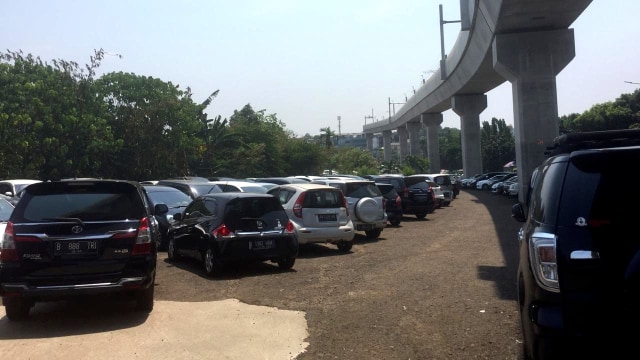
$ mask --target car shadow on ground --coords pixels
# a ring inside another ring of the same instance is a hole
[[[307,259],[324,257],[337,256],[348,255],[353,251],[343,251],[338,249],[336,245],[330,244],[311,243],[309,244],[300,244],[299,250],[297,258]]]
[[[68,300],[45,302],[38,302],[31,310],[28,318],[19,322],[9,321],[6,316],[0,318],[0,340],[48,338],[61,337],[110,332],[139,326],[145,322],[149,315],[148,313],[135,311],[135,301],[127,296],[114,294],[108,295],[84,296]]]
[[[189,258],[185,258],[178,260],[170,260],[166,258],[163,261],[170,266],[173,266],[192,273],[206,279],[214,281],[219,280],[227,280],[238,279],[248,277],[267,276],[279,273],[295,272],[295,264],[292,269],[286,270],[281,269],[276,263],[269,261],[260,261],[242,262],[225,265],[224,269],[218,274],[211,276],[206,274],[203,263],[195,259]]]

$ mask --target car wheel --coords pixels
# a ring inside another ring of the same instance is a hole
[[[423,219],[425,218],[427,214],[425,213],[416,213],[415,215],[417,219]]]
[[[17,321],[25,319],[28,317],[31,306],[32,308],[32,303],[28,301],[21,298],[3,298],[5,308],[6,316],[9,320],[13,321]]]
[[[220,274],[223,270],[223,266],[217,258],[214,249],[210,246],[205,252],[203,257],[204,261],[204,265],[205,271],[208,276],[212,276]]]
[[[177,249],[176,250],[175,241],[173,235],[169,235],[169,239],[167,249],[167,256],[170,261],[172,261],[179,260],[180,256]]]
[[[294,266],[295,262],[295,257],[286,256],[281,258],[277,261],[277,263],[280,269],[284,270],[288,270],[292,268]]]
[[[337,246],[340,251],[347,252],[351,250],[353,245],[351,241],[341,241],[337,243]]]
[[[140,311],[149,312],[153,311],[154,301],[154,297],[155,279],[148,288],[140,291],[136,295],[136,310]]]
[[[372,230],[366,230],[365,233],[367,238],[371,239],[375,239],[379,237],[382,231],[382,229],[374,229]]]
[[[401,222],[401,220],[399,219],[394,219],[389,221],[391,225],[396,226],[398,226]]]

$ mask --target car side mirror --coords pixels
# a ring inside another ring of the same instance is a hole
[[[521,203],[517,203],[512,206],[511,213],[512,218],[513,218],[517,221],[521,222],[525,222],[526,221],[526,217],[523,206]]]
[[[168,213],[169,210],[167,205],[165,204],[156,204],[154,207],[154,215],[162,215]]]

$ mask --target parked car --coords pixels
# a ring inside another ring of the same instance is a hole
[[[294,177],[261,177],[259,178],[251,178],[256,182],[268,183],[279,184],[277,185],[284,184],[307,183],[309,182],[306,180]]]
[[[511,183],[508,188],[506,192],[506,195],[509,197],[518,197],[519,191],[519,184],[516,180],[515,182]]]
[[[173,221],[173,215],[182,211],[192,200],[190,196],[174,187],[161,185],[142,185],[150,201],[152,207],[159,204],[166,204],[168,208],[168,212],[163,214],[155,214],[154,216],[158,223],[161,235],[160,240],[157,245],[157,250],[165,250],[168,242],[167,233],[170,226]]]
[[[469,181],[465,184],[467,184],[467,188],[476,189],[477,189],[477,183],[480,181],[489,179],[497,175],[501,175],[508,174],[507,172],[487,172],[489,173],[484,173],[479,175],[479,176],[469,179]]]
[[[364,231],[367,237],[372,239],[378,238],[386,226],[388,219],[387,215],[384,209],[384,202],[382,194],[374,182],[369,180],[345,179],[315,179],[310,183],[322,184],[332,186],[341,190],[346,198],[348,207],[348,211],[356,231]]]
[[[402,197],[403,205],[403,210],[405,214],[414,214],[418,219],[422,219],[426,217],[428,213],[432,213],[436,208],[438,204],[435,194],[426,181],[430,178],[425,175],[411,175],[409,176],[404,176],[403,179],[406,187],[406,191]]]
[[[276,186],[278,184],[266,182],[262,182],[246,181],[239,180],[229,181],[221,180],[219,181],[211,181],[209,182],[215,184],[224,192],[245,192],[262,193],[266,193],[270,189]]]
[[[0,180],[0,194],[4,195],[10,198],[10,202],[15,206],[20,199],[20,191],[25,188],[29,185],[35,183],[41,182],[40,180],[30,179],[11,179],[7,180]]]
[[[214,183],[207,181],[176,179],[166,179],[157,181],[157,185],[171,186],[180,190],[194,199],[200,195],[214,193],[222,192],[222,189]]]
[[[634,329],[640,316],[640,239],[637,235],[638,212],[632,208],[640,202],[640,188],[633,186],[625,187],[621,203],[620,170],[640,162],[640,129],[565,134],[557,138],[550,149],[548,158],[533,171],[524,202],[515,204],[512,209],[512,218],[524,223],[519,233],[520,253],[517,281],[518,300],[525,352],[530,359],[548,359],[560,354],[575,354],[575,358],[581,358],[577,351],[586,350],[588,355],[596,354],[601,347],[605,354],[637,341],[637,333]]]
[[[449,206],[452,201],[453,201],[454,197],[453,185],[450,178],[448,174],[423,174],[428,178],[439,186],[442,192],[442,196],[444,200],[439,204],[442,206]]]
[[[164,203],[151,208],[141,186],[136,182],[109,180],[70,180],[37,183],[29,186],[10,217],[0,242],[0,293],[9,320],[19,320],[27,317],[32,306],[37,302],[68,298],[81,295],[114,293],[130,295],[136,300],[136,309],[147,312],[152,310],[153,305],[157,250],[155,246],[160,236],[159,227],[153,216],[166,213],[168,209]]]
[[[202,195],[194,199],[183,212],[174,215],[174,221],[168,232],[169,241],[167,253],[169,261],[175,261],[183,257],[190,257],[203,263],[206,274],[212,276],[221,274],[225,266],[234,263],[254,261],[273,261],[282,269],[290,269],[294,266],[299,246],[294,227],[278,199],[272,195],[246,192],[222,192]]]
[[[14,208],[13,204],[7,199],[0,197],[0,238],[4,233],[4,231],[10,216]]]
[[[503,181],[511,178],[517,175],[516,173],[502,173],[504,174],[499,174],[483,180],[478,180],[476,183],[476,189],[478,190],[482,190],[489,191],[494,183]]]
[[[387,214],[388,220],[391,225],[396,226],[400,225],[403,215],[402,205],[402,201],[400,196],[397,192],[393,184],[381,183],[376,183],[376,185],[380,190],[383,196],[384,200],[384,207]]]
[[[355,231],[353,223],[349,216],[347,201],[341,190],[331,186],[319,184],[313,184],[308,182],[304,184],[296,184],[278,185],[267,192],[279,199],[294,226],[299,244],[320,243],[327,243],[336,245],[339,250],[347,252],[351,250]]]
[[[445,197],[441,187],[438,184],[431,180],[427,179],[428,180],[425,180],[430,188],[433,192],[436,199],[436,208],[440,208],[444,206],[445,202]]]

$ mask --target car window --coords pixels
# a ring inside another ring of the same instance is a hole
[[[303,207],[310,208],[339,208],[343,206],[342,195],[340,191],[330,190],[319,190],[315,191],[311,190],[307,191],[304,200]]]
[[[211,216],[211,211],[206,207],[202,198],[198,198],[193,201],[185,210],[185,219],[191,218],[195,218],[205,216]]]
[[[376,197],[383,196],[377,186],[373,183],[368,184],[364,183],[346,183],[346,192],[345,196],[357,198],[370,197]]]
[[[439,185],[451,185],[451,181],[449,177],[450,176],[436,176],[432,179]]]
[[[106,220],[138,219],[144,216],[144,210],[143,205],[134,190],[127,193],[106,193],[96,192],[39,194],[30,196],[29,200],[23,212],[23,216],[26,221],[31,221],[50,220],[58,218],[77,218],[84,221],[89,221],[98,219]]]
[[[0,199],[0,221],[7,221],[9,218],[13,210],[13,207],[10,202],[4,199]]]
[[[147,191],[149,197],[152,201],[154,205],[162,203],[167,205],[169,207],[176,207],[185,206],[189,204],[192,200],[189,196],[182,192],[178,190],[174,191]]]
[[[429,189],[429,185],[424,179],[420,179],[420,180],[408,186],[410,190],[411,189],[421,189],[425,190]]]
[[[192,184],[190,185],[196,197],[200,195],[202,195],[212,193],[217,193],[222,192],[222,189],[218,186],[214,184]]]

